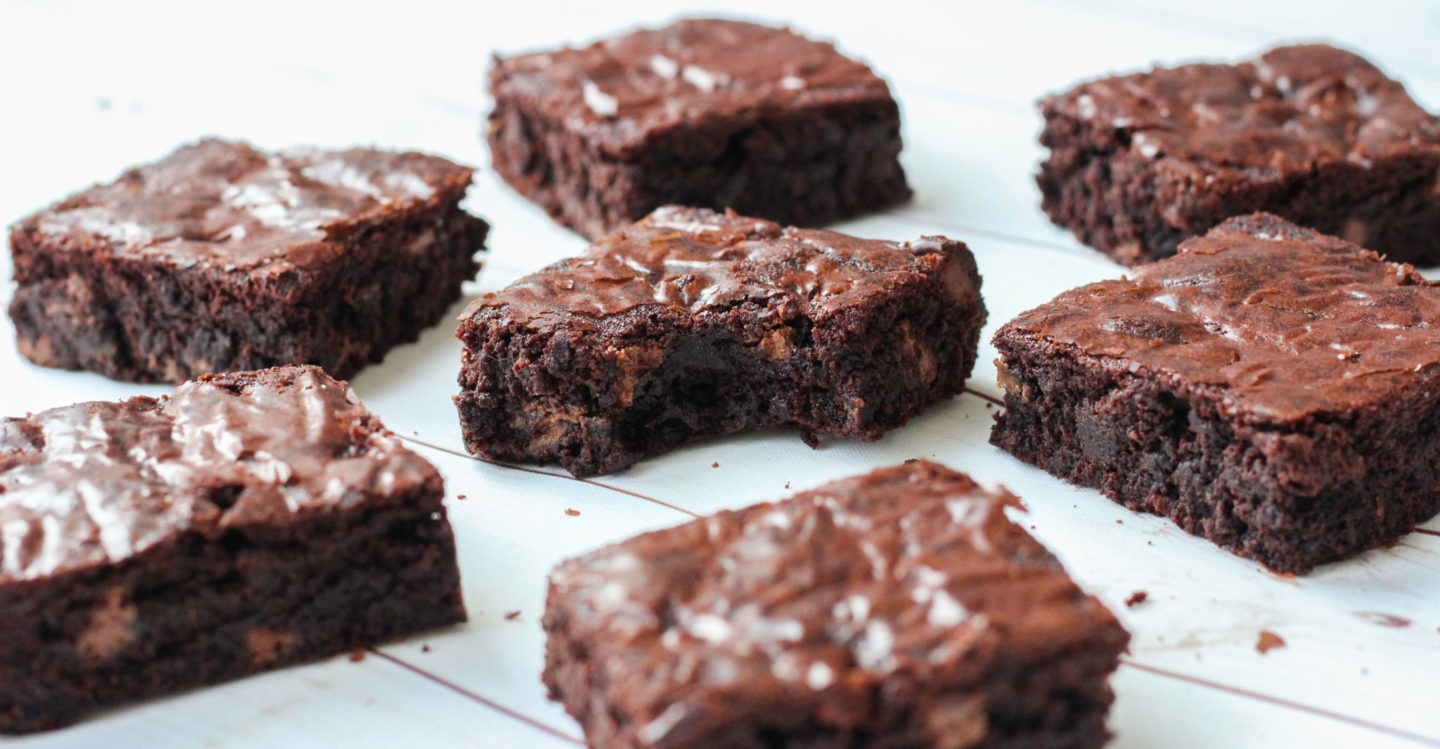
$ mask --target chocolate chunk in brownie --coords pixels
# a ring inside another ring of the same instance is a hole
[[[457,206],[471,181],[472,170],[433,156],[360,149],[329,151],[304,149],[265,154],[242,143],[208,140],[184,147],[155,163],[130,170],[113,183],[93,187],[16,223],[10,235],[17,289],[10,306],[21,354],[39,365],[94,371],[112,378],[136,381],[178,381],[205,373],[307,363],[321,365],[337,377],[347,377],[441,319],[460,294],[460,283],[474,276],[488,226]]]
[[[548,635],[545,684],[581,724],[591,747],[692,747],[833,746],[856,747],[1100,747],[1106,739],[1105,715],[1113,696],[1106,682],[1129,638],[1112,614],[1073,583],[1054,556],[1004,515],[1014,496],[980,488],[967,476],[920,460],[818,487],[779,502],[719,513],[675,528],[648,533],[562,563],[552,574],[543,623]]]
[[[377,644],[384,640],[464,620],[453,538],[442,501],[443,481],[434,467],[407,449],[366,410],[348,387],[313,367],[288,367],[263,371],[212,375],[181,385],[170,398],[84,403],[0,421],[0,677],[0,733],[19,733],[61,727],[100,707],[178,691]]]
[[[979,331],[986,317],[973,256],[963,243],[934,236],[907,243],[860,239],[828,231],[785,228],[767,221],[698,209],[668,207],[594,244],[586,255],[562,261],[473,302],[463,315],[457,335],[465,344],[458,403],[467,449],[499,461],[558,462],[576,476],[614,471],[698,438],[776,427],[798,428],[811,441],[818,434],[873,440],[962,388],[974,364]]]
[[[1269,214],[1234,219],[1181,245],[1179,256],[1139,268],[1129,279],[1092,284],[1070,291],[1006,324],[994,336],[1006,406],[993,428],[992,443],[1053,474],[1100,490],[1129,508],[1168,516],[1184,529],[1282,572],[1300,572],[1389,542],[1440,511],[1440,287],[1347,241],[1303,229]]]
[[[1040,141],[1052,150],[1038,177],[1044,209],[1054,222],[1123,264],[1134,265],[1173,255],[1180,241],[1204,232],[1226,218],[1262,210],[1373,249],[1396,261],[1440,265],[1440,122],[1412,101],[1404,87],[1361,58],[1327,45],[1274,48],[1256,59],[1234,65],[1199,64],[1092,81],[1041,102],[1046,125]]]
[[[489,86],[496,105],[490,116],[489,142],[496,171],[523,195],[539,204],[557,221],[592,239],[639,219],[662,205],[675,204],[733,210],[789,224],[815,226],[904,201],[911,195],[897,157],[901,149],[899,110],[886,84],[865,65],[842,55],[830,44],[808,40],[788,30],[732,21],[693,18],[657,30],[641,30],[585,47],[494,60]]]

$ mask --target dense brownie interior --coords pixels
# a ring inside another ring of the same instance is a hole
[[[613,471],[695,439],[761,428],[791,427],[806,433],[873,439],[961,389],[974,363],[978,332],[986,317],[973,258],[962,243],[936,237],[905,244],[859,239],[831,232],[785,229],[769,222],[693,209],[668,208],[596,244],[587,255],[550,266],[470,305],[457,334],[466,345],[457,401],[468,448],[494,459],[559,463],[576,475]]]

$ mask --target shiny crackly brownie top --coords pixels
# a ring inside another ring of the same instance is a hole
[[[637,223],[596,241],[585,255],[561,261],[474,301],[461,317],[464,321],[500,307],[512,318],[536,324],[580,317],[601,318],[645,305],[661,305],[699,312],[730,309],[745,301],[793,303],[797,310],[817,320],[877,293],[884,293],[923,276],[940,272],[956,300],[972,300],[979,294],[966,268],[974,268],[964,244],[936,236],[906,243],[861,239],[830,231],[786,228],[769,221],[700,209],[666,206]],[[969,262],[950,262],[957,252]]]
[[[1337,238],[1319,234],[1265,213],[1227,221],[1205,235],[1182,242],[1177,256],[1137,268],[1130,278],[1081,286],[1015,318],[996,333],[996,340],[1037,339],[1107,360],[1121,370],[1148,369],[1178,387],[1215,387],[1223,408],[1267,419],[1291,421],[1315,414],[1343,414],[1440,375],[1440,285],[1426,281],[1409,266],[1384,262],[1378,255]]]
[[[93,187],[23,220],[13,229],[47,245],[163,260],[186,266],[202,263],[227,270],[255,268],[261,266],[306,267],[330,255],[316,246],[348,227],[435,199],[438,192],[457,202],[471,180],[472,170],[431,155],[362,149],[336,151],[297,149],[267,154],[243,143],[209,139],[182,147],[157,162],[132,169],[112,183]]]
[[[1440,122],[1412,101],[1403,86],[1357,55],[1322,44],[1275,48],[1256,59],[1234,65],[1197,64],[1093,81],[1041,102],[1048,116],[1063,116],[1115,129],[1133,152],[1150,159],[1172,158],[1208,166],[1276,170],[1306,169],[1314,165],[1348,160],[1359,165],[1420,149],[1440,152]]]
[[[0,585],[117,563],[190,533],[213,538],[229,528],[288,523],[301,513],[339,511],[359,505],[390,500],[427,483],[440,484],[435,468],[404,447],[365,410],[351,389],[313,366],[205,376],[180,386],[169,398],[83,403],[0,421]]]
[[[710,19],[688,19],[660,29],[644,29],[587,46],[497,59],[491,74],[492,93],[497,97],[520,97],[555,122],[573,130],[584,130],[598,146],[611,153],[627,153],[641,146],[646,135],[680,126],[698,126],[711,119],[854,101],[890,100],[889,88],[867,66],[838,53],[832,44],[809,40],[786,29],[741,22]]]
[[[796,718],[799,723],[865,721],[878,692],[896,676],[906,683],[935,687],[934,702],[921,701],[915,721],[958,736],[985,732],[983,696],[970,692],[998,659],[1013,664],[1052,657],[1083,642],[1122,649],[1127,637],[1110,612],[1074,584],[1054,557],[1004,514],[1017,500],[1005,491],[986,491],[965,475],[930,462],[917,460],[824,485],[775,503],[718,513],[674,528],[648,533],[562,563],[552,574],[546,629],[588,649],[593,684],[606,684],[614,712],[633,717],[627,738],[639,745],[683,746],[750,712],[812,706]]]

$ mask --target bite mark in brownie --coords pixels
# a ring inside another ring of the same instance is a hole
[[[10,306],[20,352],[38,365],[94,371],[112,378],[135,381],[177,381],[214,371],[246,370],[286,364],[317,364],[340,378],[348,377],[440,319],[460,295],[460,283],[474,276],[488,226],[457,206],[471,181],[472,170],[429,155],[361,149],[334,152],[303,148],[266,154],[245,144],[211,139],[185,146],[160,161],[130,170],[113,183],[93,187],[16,223],[9,234],[17,289]]]
[[[1099,747],[1106,741],[1105,714],[1113,698],[1106,682],[1129,638],[1110,612],[1076,586],[1053,556],[1004,515],[1014,495],[981,489],[968,477],[927,461],[912,461],[806,491],[779,502],[719,513],[674,528],[648,533],[562,563],[552,573],[543,624],[548,635],[545,683],[583,727],[590,747],[638,747]]]
[[[1131,509],[1165,515],[1184,529],[1281,572],[1301,573],[1394,540],[1440,509],[1440,286],[1351,243],[1296,226],[1273,215],[1237,218],[1182,244],[1178,256],[1139,268],[1129,279],[1101,282],[1072,290],[1006,324],[994,336],[1006,408],[997,417],[990,441],[1025,461],[1081,485],[1094,487]]]
[[[101,707],[170,693],[353,650],[465,619],[452,534],[442,502],[443,481],[434,467],[407,449],[366,410],[347,386],[312,367],[287,368],[207,376],[180,386],[170,398],[84,403],[0,421],[0,671],[0,733],[22,733],[64,726]]]
[[[495,172],[561,223],[593,240],[668,204],[727,209],[799,226],[816,226],[904,201],[911,195],[897,157],[901,149],[899,110],[886,84],[862,63],[844,57],[830,44],[808,40],[788,30],[733,21],[691,18],[660,29],[641,30],[584,47],[495,59],[489,78],[495,106],[489,118],[488,136]]]
[[[1045,210],[1053,221],[1122,264],[1134,265],[1173,255],[1180,241],[1202,233],[1229,217],[1264,211],[1373,249],[1394,261],[1440,265],[1440,121],[1413,102],[1401,84],[1356,55],[1323,44],[1275,48],[1253,60],[1232,65],[1198,64],[1092,81],[1040,102],[1046,123],[1040,142],[1051,150],[1038,175]]]
[[[980,328],[986,316],[973,257],[963,243],[932,236],[908,244],[860,239],[828,231],[783,228],[771,222],[699,209],[668,207],[594,244],[586,255],[562,261],[475,301],[463,314],[457,335],[465,344],[457,403],[468,450],[498,461],[558,462],[575,476],[611,472],[696,439],[774,427],[798,428],[811,442],[817,434],[872,440],[960,390],[973,367]]]

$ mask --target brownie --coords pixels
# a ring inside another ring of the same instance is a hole
[[[1401,85],[1358,56],[1326,45],[1278,47],[1251,61],[1230,65],[1200,64],[1092,81],[1040,102],[1046,123],[1040,141],[1051,150],[1038,175],[1045,210],[1054,222],[1126,266],[1172,256],[1181,240],[1203,233],[1228,217],[1264,211],[1370,248],[1400,262],[1440,265],[1440,121],[1416,105]]]
[[[564,260],[471,303],[456,334],[464,343],[459,409],[467,449],[498,461],[557,462],[577,477],[614,471],[696,439],[781,426],[798,429],[812,446],[818,434],[872,440],[962,389],[975,361],[979,331],[986,317],[974,258],[963,243],[936,236],[905,243],[860,239],[828,231],[785,228],[768,221],[700,209],[665,207],[630,227],[597,241],[584,256]]]
[[[103,706],[169,693],[370,646],[395,637],[464,620],[453,537],[442,502],[443,482],[435,467],[400,445],[344,384],[309,366],[204,376],[181,386],[168,398],[84,403],[0,421],[0,612],[0,734],[59,728]]]
[[[20,353],[38,365],[94,371],[112,378],[142,382],[177,381],[213,371],[247,370],[286,364],[316,363],[338,377],[346,378],[441,319],[460,295],[460,284],[475,275],[487,225],[457,206],[471,181],[472,170],[432,156],[361,149],[329,152],[307,148],[266,154],[242,143],[206,140],[181,148],[157,162],[128,171],[113,183],[95,186],[16,223],[10,235],[17,289],[10,307]]]
[[[800,226],[815,226],[904,201],[911,195],[897,157],[901,149],[899,109],[885,82],[863,64],[843,56],[830,44],[809,40],[786,29],[725,20],[690,19],[656,30],[641,30],[585,47],[495,59],[489,76],[494,108],[489,118],[488,136],[494,169],[521,194],[537,203],[559,222],[592,239],[628,224],[667,204],[727,209]]]
[[[1178,256],[1139,268],[1129,279],[1096,283],[1070,291],[1006,324],[994,336],[1005,406],[993,429],[991,442],[1025,461],[1078,484],[1096,488],[1131,509],[1168,516],[1183,529],[1282,572],[1300,573],[1392,541],[1440,510],[1440,286],[1351,243],[1295,226],[1270,214],[1236,218],[1182,244]]]
[[[552,574],[543,625],[547,633],[545,684],[582,726],[591,747],[891,747],[1100,747],[1106,739],[1105,716],[1113,696],[1106,683],[1129,639],[1112,613],[1074,584],[1052,554],[1004,515],[1018,501],[1005,491],[986,491],[965,475],[922,460],[823,485],[776,503],[723,512],[673,528],[651,532],[562,563]]]

